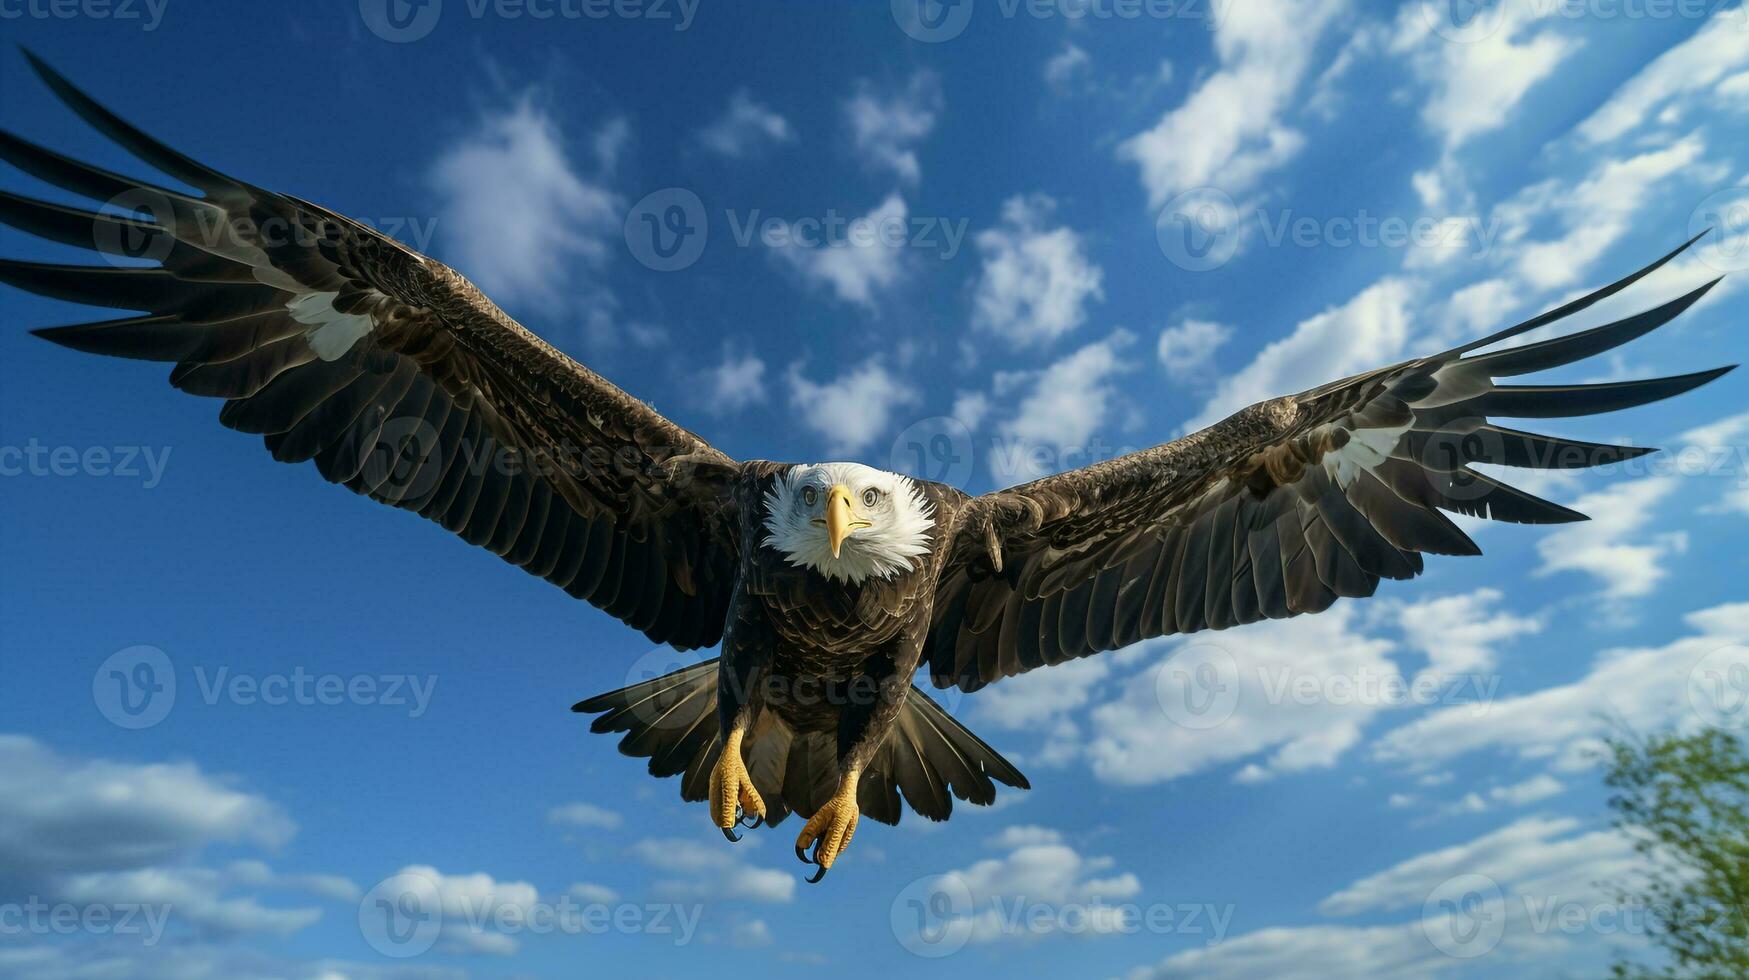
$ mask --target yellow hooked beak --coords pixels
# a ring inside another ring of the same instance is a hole
[[[872,526],[870,522],[856,517],[849,488],[839,483],[829,489],[827,496],[823,522],[827,530],[830,545],[834,559],[839,557],[842,543],[855,530]]]

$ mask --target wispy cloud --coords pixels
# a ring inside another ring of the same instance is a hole
[[[807,236],[793,233],[787,225],[767,237],[772,242],[772,254],[797,271],[808,283],[826,287],[840,300],[865,306],[873,306],[879,292],[898,283],[904,273],[905,239],[888,234],[850,235],[841,241],[807,243]],[[851,226],[879,229],[905,227],[909,208],[897,192],[891,194],[870,212],[851,221]]]
[[[771,145],[794,142],[796,133],[787,119],[768,106],[753,99],[748,89],[740,89],[733,94],[723,115],[700,131],[698,137],[702,145],[713,152],[730,159],[746,158]]]
[[[833,379],[818,384],[806,377],[801,364],[791,365],[787,376],[791,403],[798,421],[826,439],[828,452],[853,453],[865,448],[889,430],[895,410],[921,400],[918,391],[879,361],[868,361]]]
[[[1157,207],[1182,191],[1213,185],[1233,194],[1249,189],[1260,178],[1289,160],[1303,145],[1305,136],[1284,121],[1323,35],[1345,3],[1340,0],[1252,0],[1228,5],[1216,31],[1215,47],[1220,67],[1201,82],[1182,105],[1164,114],[1153,127],[1121,143],[1119,156],[1136,164],[1151,207]]]
[[[907,184],[915,184],[921,179],[921,167],[915,148],[933,129],[944,104],[939,78],[932,72],[918,70],[903,88],[895,91],[882,91],[869,81],[858,82],[856,93],[844,103],[843,110],[853,153],[870,171],[889,173]]]
[[[984,263],[973,297],[973,325],[1022,346],[1043,344],[1071,332],[1085,322],[1088,302],[1103,298],[1103,271],[1086,257],[1083,238],[1068,226],[1046,227],[1057,203],[1046,195],[1013,196],[1003,204],[1000,225],[980,232],[974,239]]]
[[[606,183],[627,133],[623,120],[606,121],[593,144],[596,172],[586,172],[575,165],[559,123],[532,95],[524,95],[506,107],[483,115],[474,131],[444,150],[430,170],[429,181],[441,202],[439,233],[444,257],[500,304],[527,304],[552,312],[564,307],[567,300],[600,288],[599,283],[578,286],[578,266],[599,272],[609,255],[612,237],[620,232],[622,200]]]

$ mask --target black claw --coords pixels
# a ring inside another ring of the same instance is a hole
[[[719,828],[727,840],[731,842],[739,842],[742,837],[731,828]]]
[[[803,864],[814,864],[813,860],[805,851],[803,846],[799,844],[795,846],[795,855]]]
[[[762,825],[765,818],[765,814],[758,814],[753,818],[751,822],[747,822],[743,816],[736,821],[741,826],[749,830],[756,829]]]
[[[827,873],[829,869],[822,865],[810,878],[806,879],[808,883],[815,884],[821,881]]]

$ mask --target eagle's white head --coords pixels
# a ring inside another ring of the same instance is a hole
[[[831,579],[860,584],[870,579],[885,579],[914,569],[913,559],[931,551],[930,532],[934,522],[933,507],[914,482],[906,477],[855,463],[839,462],[796,466],[776,477],[766,495],[765,544],[783,554],[792,565],[809,568]]]

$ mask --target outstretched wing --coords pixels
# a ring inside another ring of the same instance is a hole
[[[1725,368],[1677,377],[1592,385],[1514,386],[1495,381],[1566,364],[1623,344],[1669,321],[1705,294],[1712,283],[1647,312],[1594,329],[1488,353],[1471,352],[1574,314],[1636,281],[1684,250],[1687,243],[1648,268],[1565,306],[1473,343],[1248,407],[1220,423],[1169,444],[978,498],[969,506],[938,588],[932,631],[924,654],[936,684],[973,690],[995,680],[1154,637],[1323,611],[1339,597],[1370,597],[1381,579],[1408,579],[1421,572],[1423,554],[1479,554],[1477,547],[1441,510],[1530,525],[1581,520],[1583,515],[1495,481],[1469,468],[1471,462],[1547,468],[1585,467],[1629,459],[1653,450],[1570,441],[1498,426],[1489,417],[1543,418],[1579,416],[1631,407],[1685,392],[1730,370]]]
[[[343,216],[224,176],[147,137],[33,57],[32,64],[51,89],[81,117],[143,161],[202,192],[194,197],[95,168],[0,131],[0,159],[51,184],[111,206],[100,214],[0,192],[0,220],[41,237],[114,255],[156,259],[158,264],[56,265],[0,259],[0,281],[46,296],[144,314],[35,332],[76,350],[176,363],[170,383],[190,393],[227,399],[219,419],[230,428],[263,435],[276,460],[313,461],[324,478],[388,504],[418,513],[627,622],[657,641],[685,648],[715,645],[723,627],[737,548],[727,489],[733,461],[519,326],[457,273]]]

